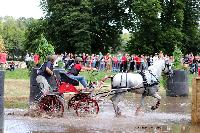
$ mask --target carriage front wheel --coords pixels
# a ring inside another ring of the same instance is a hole
[[[63,104],[59,97],[60,96],[52,95],[47,95],[43,97],[42,96],[41,101],[40,99],[38,106],[39,104],[39,108],[41,112],[41,113],[45,113],[49,115],[50,116],[61,117],[63,116],[64,108]]]
[[[99,110],[99,107],[97,102],[95,102],[97,101],[90,98],[83,98],[85,99],[81,99],[76,105],[76,112],[77,116],[84,116],[90,114],[98,114]]]

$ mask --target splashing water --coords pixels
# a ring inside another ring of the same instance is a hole
[[[139,99],[138,97],[135,98],[129,97],[118,104],[122,110],[122,116],[116,119],[114,112],[111,101],[108,100],[100,102],[99,101],[100,111],[98,115],[92,115],[84,117],[77,117],[72,110],[66,110],[62,118],[50,118],[52,119],[44,118],[35,118],[23,115],[27,110],[19,110],[13,109],[11,110],[5,109],[5,114],[4,131],[7,133],[16,133],[17,131],[24,132],[78,132],[90,133],[91,132],[99,133],[102,132],[134,132],[138,133],[149,132],[179,132],[184,133],[196,131],[200,131],[200,128],[195,126],[191,126],[190,121],[191,121],[190,98],[174,98],[164,97],[158,110],[152,112],[149,107],[155,102],[151,99],[145,99],[145,105],[142,112],[137,116],[135,116],[135,112]]]

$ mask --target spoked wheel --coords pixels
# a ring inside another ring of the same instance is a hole
[[[77,105],[79,101],[83,99],[88,98],[88,95],[83,93],[78,93],[80,94],[77,94],[71,98],[68,102],[68,109],[72,108],[72,109],[76,110]]]
[[[39,104],[39,108],[42,113],[45,113],[49,115],[50,116],[61,117],[63,116],[64,108],[63,104],[59,98],[58,96],[54,95],[47,95],[43,97],[42,96],[41,101],[40,99],[38,106]]]
[[[89,114],[98,114],[99,110],[99,107],[97,102],[95,102],[97,101],[90,98],[86,98],[81,100],[77,103],[76,108],[76,112],[77,116],[85,116]]]
[[[68,109],[72,108],[73,109],[75,110],[77,101],[75,100],[77,100],[76,96],[73,96],[68,102]]]

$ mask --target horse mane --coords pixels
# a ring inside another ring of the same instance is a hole
[[[152,66],[149,66],[148,70],[153,71],[151,72],[155,74],[159,77],[160,77],[163,69],[164,69],[165,65],[164,63],[165,63],[164,59],[160,59],[156,60]]]

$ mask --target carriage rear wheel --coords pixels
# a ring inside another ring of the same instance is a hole
[[[59,98],[59,96],[53,95],[47,95],[43,97],[42,96],[41,101],[40,99],[38,106],[39,104],[39,108],[41,112],[41,113],[45,113],[50,116],[61,117],[63,116],[64,108],[62,101]]]
[[[97,100],[94,100],[88,97],[88,98],[81,99],[76,105],[76,112],[77,116],[84,116],[90,114],[98,114],[99,110],[99,107],[97,102],[95,101]]]

